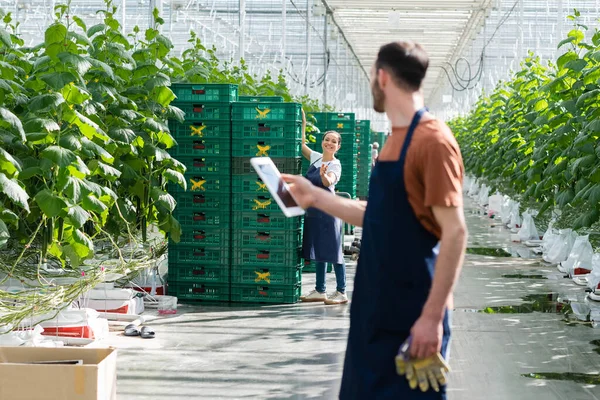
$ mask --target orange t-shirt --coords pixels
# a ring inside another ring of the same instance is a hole
[[[423,226],[439,239],[441,235],[441,229],[436,221],[431,208],[433,206],[457,207],[463,205],[462,186],[464,171],[463,161],[458,144],[447,124],[435,119],[420,122],[414,133],[406,155],[404,172],[405,184],[409,202],[415,214]],[[380,152],[378,161],[398,161],[409,127],[404,128],[393,128],[392,133],[388,138]]]

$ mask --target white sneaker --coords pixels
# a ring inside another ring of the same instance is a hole
[[[323,301],[328,305],[345,304],[349,302],[349,300],[346,294],[336,291],[332,296],[327,298]]]
[[[314,290],[305,295],[300,297],[301,302],[320,302],[327,301],[327,294],[325,293],[321,293],[315,290]]]

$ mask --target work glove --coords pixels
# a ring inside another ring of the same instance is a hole
[[[405,343],[400,347],[398,355],[396,357],[396,363],[397,373],[402,376],[406,376],[410,387],[415,390],[418,386],[422,392],[427,392],[430,388],[439,393],[440,386],[446,385],[446,375],[450,370],[440,353],[434,355],[425,359],[412,359],[409,354],[411,340],[410,336]]]

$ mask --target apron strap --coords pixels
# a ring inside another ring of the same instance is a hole
[[[407,133],[403,146],[399,160],[400,165],[404,165],[405,158],[415,130],[419,123],[422,117],[429,109],[425,107],[416,112],[413,118],[410,126]]]
[[[315,163],[323,159],[322,158],[322,157],[319,158],[314,161],[314,162],[309,165],[309,169],[312,165],[313,167]]]

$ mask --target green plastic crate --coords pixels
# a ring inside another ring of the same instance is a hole
[[[188,136],[177,139],[177,145],[170,149],[169,152],[173,157],[177,159],[182,156],[206,157],[213,156],[231,157],[231,139],[223,139],[201,138]]]
[[[183,281],[185,282],[168,281],[168,294],[176,297],[181,301],[209,301],[226,302],[230,300],[230,285],[222,283],[200,283]]]
[[[307,113],[307,122],[310,122],[319,128],[322,132],[326,130],[327,130],[327,114],[329,113],[323,112],[314,112],[312,113]]]
[[[302,232],[299,228],[295,230],[233,230],[233,243],[239,248],[263,248],[282,249],[295,248],[302,245]]]
[[[239,102],[233,103],[232,110],[232,121],[301,121],[301,105],[298,103],[280,103],[274,102],[270,103],[260,102],[262,103],[250,102]]]
[[[191,192],[194,193],[223,193],[230,192],[231,188],[231,177],[228,175],[223,176],[216,174],[215,175],[205,174],[201,175],[192,173],[185,173],[185,177],[187,184],[187,191],[183,189],[179,184],[169,183],[168,188],[169,192],[175,194]]]
[[[254,174],[234,175],[232,179],[232,193],[241,194],[247,193],[259,195],[260,194],[265,195],[269,195],[268,189],[262,180],[258,176],[255,172]]]
[[[294,230],[302,228],[302,221],[300,217],[287,218],[281,211],[277,212],[262,212],[242,213],[232,212],[233,218],[234,229],[283,230]]]
[[[198,121],[204,121],[208,123],[209,120],[231,121],[231,103],[225,102],[220,103],[210,102],[176,102],[174,105],[182,110],[185,114],[185,122]]]
[[[329,126],[328,124],[327,130],[331,130],[340,132],[341,133],[350,134],[354,134],[355,132],[355,126],[354,121],[338,121],[336,122],[331,122]]]
[[[276,157],[293,158],[300,157],[301,153],[301,140],[289,139],[237,139],[232,142],[232,155],[235,157]]]
[[[229,209],[206,210],[200,209],[196,210],[184,209],[181,210],[176,208],[173,214],[174,218],[180,223],[183,229],[191,228],[193,229],[197,228],[199,229],[213,227],[219,227],[226,228],[230,227],[231,219],[231,214]]]
[[[355,114],[353,113],[344,113],[328,112],[330,113],[326,113],[327,122],[329,127],[331,122],[335,123],[340,122],[346,122],[351,121],[355,126]]]
[[[202,210],[226,210],[231,208],[231,197],[229,193],[194,193],[187,192],[183,193],[178,193],[173,195],[177,203],[176,211],[181,213],[188,212],[192,212]]]
[[[250,284],[246,285],[238,284],[231,284],[231,302],[258,303],[286,303],[288,304],[297,303],[301,294],[301,285],[270,285]]]
[[[169,246],[169,250],[168,257],[169,263],[188,262],[194,262],[206,265],[227,265],[229,262],[229,256],[230,256],[228,243],[224,246],[208,246],[197,244],[187,244],[183,243],[175,244],[171,243]]]
[[[181,102],[194,102],[198,101],[217,102],[233,102],[238,100],[238,86],[230,84],[203,84],[181,83],[176,83],[171,85],[171,89],[177,97],[173,104],[176,105]]]
[[[222,176],[229,176],[231,173],[231,157],[213,156],[202,157],[200,156],[180,156],[176,159],[187,167],[187,173],[201,174],[214,175],[218,174]]]
[[[204,265],[192,262],[181,262],[177,263],[169,264],[168,275],[168,281],[185,282],[208,283],[218,283],[229,284],[231,273],[229,264],[220,266]]]
[[[205,138],[218,138],[229,139],[231,136],[231,128],[232,130],[231,122],[227,120],[223,121],[197,121],[195,122],[191,121],[182,123],[171,120],[169,122],[169,128],[171,135],[175,138],[176,142],[180,138],[188,137]]]
[[[293,174],[298,175],[301,171],[303,158],[299,157],[277,157],[271,159],[281,173]],[[250,163],[250,157],[232,157],[232,168],[233,178],[235,179],[237,175],[250,174],[256,177],[256,172]]]
[[[231,269],[231,284],[249,284],[272,285],[296,285],[301,283],[302,279],[302,270],[300,266],[292,267],[278,267],[246,266],[233,266]]]
[[[241,102],[259,102],[257,103],[264,102],[283,102],[283,97],[279,96],[239,96],[238,101]]]
[[[302,130],[301,129],[301,122],[291,121],[292,122],[282,121],[276,121],[260,122],[254,121],[250,122],[244,121],[235,121],[232,125],[232,136],[234,139],[243,138],[268,139],[301,139]]]
[[[174,250],[180,244],[184,245],[187,244],[205,246],[228,246],[230,239],[230,230],[226,228],[208,228],[204,229],[200,228],[191,228],[187,227],[182,230],[181,239],[179,243],[175,244]]]
[[[289,248],[285,249],[250,248],[237,248],[232,255],[232,262],[238,266],[246,265],[261,266],[271,266],[290,267],[300,265],[301,261],[300,248]]]
[[[370,120],[356,120],[356,129],[357,131],[366,132],[370,134]]]
[[[235,212],[269,212],[273,213],[282,212],[276,201],[269,195],[261,194],[251,194],[236,194],[232,196],[232,210]]]

